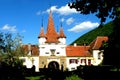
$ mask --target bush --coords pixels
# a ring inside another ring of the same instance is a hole
[[[77,76],[79,75],[74,74],[70,76],[65,78],[65,80],[81,80],[83,79]]]

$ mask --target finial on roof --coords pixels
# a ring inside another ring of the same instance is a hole
[[[41,25],[43,28],[43,15],[42,17],[42,21]]]
[[[61,22],[61,28],[62,26],[62,20]]]
[[[44,33],[43,22],[43,17],[42,15],[42,19],[41,26],[40,33],[38,37],[38,38],[42,37],[46,37]]]

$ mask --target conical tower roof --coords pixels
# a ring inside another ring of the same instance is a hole
[[[63,30],[62,25],[61,25],[60,29],[59,38],[66,38],[66,37]]]
[[[39,36],[38,37],[38,38],[45,37],[46,37],[44,33],[44,29],[42,25]]]
[[[52,12],[50,11],[48,22],[47,30],[46,35],[47,38],[46,43],[58,43],[59,42],[58,39],[58,34],[55,29],[53,20],[52,16]]]

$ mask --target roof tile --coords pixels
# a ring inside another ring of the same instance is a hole
[[[70,56],[74,57],[78,57],[76,56],[81,57],[88,56],[92,56],[90,52],[89,54],[89,50],[88,52],[90,46],[67,46],[66,49],[66,54],[69,58]]]
[[[108,41],[108,37],[106,36],[98,36],[92,43],[91,41],[90,47],[91,45],[91,49],[99,49],[102,45],[102,43]]]
[[[47,38],[46,43],[50,43],[53,42],[58,43],[59,42],[58,39],[58,33],[55,31],[54,24],[52,17],[52,12],[50,12],[48,23],[48,25],[46,35]]]
[[[38,37],[38,38],[42,37],[46,37],[44,33],[44,29],[45,28],[41,27],[40,33]]]
[[[62,27],[60,27],[60,31],[59,36],[61,38],[66,38],[66,36],[65,35]]]

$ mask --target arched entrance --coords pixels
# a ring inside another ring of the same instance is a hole
[[[48,66],[49,69],[59,69],[59,64],[57,63],[59,62],[53,61],[49,63]]]

